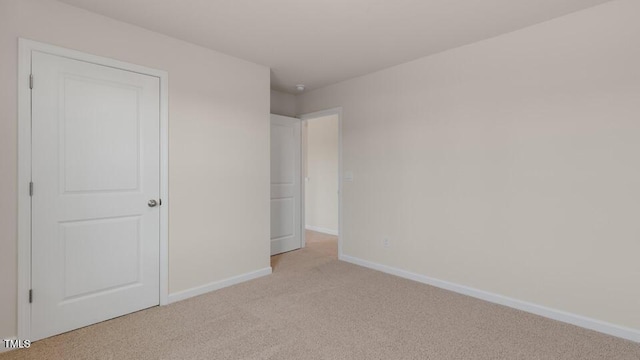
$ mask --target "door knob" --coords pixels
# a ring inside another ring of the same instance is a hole
[[[148,201],[148,206],[151,207],[156,207],[158,204],[157,200],[153,200],[153,199]]]

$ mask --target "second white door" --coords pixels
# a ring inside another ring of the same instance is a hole
[[[275,115],[271,115],[271,255],[277,254],[301,248],[302,233],[301,220],[301,124],[299,119]]]

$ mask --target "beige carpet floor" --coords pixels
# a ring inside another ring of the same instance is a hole
[[[0,359],[365,359],[574,359],[640,359],[640,344],[630,342],[385,274],[336,260],[336,238],[311,232],[307,248],[273,257],[273,275],[166,306],[149,309],[36,342],[31,348],[0,354]]]

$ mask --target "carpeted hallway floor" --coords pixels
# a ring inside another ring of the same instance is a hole
[[[633,343],[381,273],[336,260],[335,237],[310,232],[307,239],[307,248],[272,257],[273,275],[166,306],[149,309],[37,342],[29,349],[0,354],[0,359],[331,359],[573,359],[640,359],[640,344]]]

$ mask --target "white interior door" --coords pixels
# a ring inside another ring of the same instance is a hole
[[[301,125],[299,119],[275,115],[271,115],[271,255],[301,248]]]
[[[32,201],[32,285],[33,293],[31,335],[36,340],[159,304],[159,210],[150,200],[159,202],[160,181],[159,122],[160,91],[159,78],[39,52],[33,52],[32,67],[34,82],[32,93],[32,179],[34,186]]]

